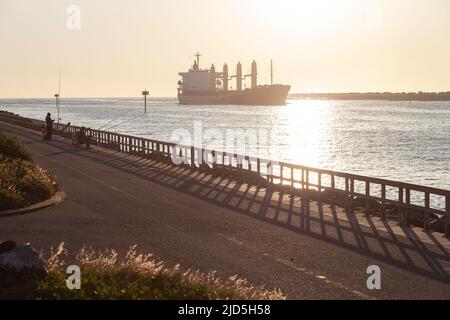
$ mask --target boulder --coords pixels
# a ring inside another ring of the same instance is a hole
[[[256,172],[229,166],[220,164],[213,164],[212,168],[208,166],[204,169],[209,173],[215,176],[226,178],[234,179],[240,182],[246,183],[257,186],[264,187],[268,187],[269,183],[268,180]]]
[[[408,224],[413,226],[420,227],[424,227],[425,221],[425,212],[420,210],[411,209],[407,211],[407,220]],[[433,219],[432,215],[431,217],[430,215],[430,219]]]
[[[328,189],[328,190],[323,191],[320,193],[320,197],[321,201],[335,205],[344,207],[348,204],[351,199],[351,198],[345,191],[339,190],[335,190],[333,191]]]
[[[444,233],[445,231],[445,226],[446,220],[444,216],[440,216],[431,221],[429,226],[431,230],[438,232]]]
[[[368,199],[362,196],[358,196],[353,200],[352,205],[354,209],[365,209],[367,204],[369,210],[376,211],[380,211],[381,209],[381,203],[380,203],[377,201],[372,199]]]
[[[386,207],[386,214],[391,216],[396,217],[399,215],[399,209],[400,209],[398,205],[392,204],[387,204]]]
[[[16,246],[9,250],[4,252],[0,253],[0,269],[8,271],[18,272],[25,271],[35,271],[41,273],[46,273],[45,262],[41,258],[39,254],[30,244],[26,244],[26,245],[18,247]],[[3,243],[4,247],[11,247],[12,243],[6,244]]]
[[[13,241],[8,241],[0,243],[0,254],[7,252],[15,248],[16,247],[16,243]]]

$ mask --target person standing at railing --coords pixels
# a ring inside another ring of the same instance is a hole
[[[49,113],[48,112],[45,120],[47,125],[46,130],[46,140],[51,140],[52,138],[53,125],[54,121],[55,120],[51,119],[51,114]]]

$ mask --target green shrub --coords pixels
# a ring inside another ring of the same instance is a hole
[[[14,209],[22,207],[24,207],[28,204],[27,202],[22,195],[7,189],[0,189],[0,210],[7,210]]]
[[[46,171],[32,163],[31,155],[17,139],[6,135],[0,131],[0,211],[21,208],[43,201],[49,198],[56,192],[57,186],[52,176]]]
[[[32,159],[31,153],[25,149],[24,145],[20,142],[14,137],[6,135],[0,130],[0,156],[10,158],[19,159],[27,161],[31,161]]]
[[[17,159],[5,158],[0,161],[0,211],[20,208],[31,205],[50,198],[57,191],[57,185],[53,178],[48,172],[28,161]]]

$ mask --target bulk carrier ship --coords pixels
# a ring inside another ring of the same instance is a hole
[[[200,68],[200,54],[196,53],[196,59],[192,67],[188,72],[178,73],[183,78],[178,83],[178,97],[180,104],[191,105],[285,105],[287,97],[291,87],[286,85],[273,84],[273,68],[271,62],[271,85],[258,85],[258,80],[257,65],[255,61],[252,62],[251,74],[247,75],[243,75],[241,62],[237,64],[236,75],[229,75],[227,63],[223,67],[223,72],[217,72],[214,63],[209,70]],[[243,88],[243,80],[249,77],[251,78],[251,88]],[[235,78],[236,80],[236,89],[229,88],[229,82]]]

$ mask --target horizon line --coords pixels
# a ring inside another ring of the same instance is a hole
[[[354,94],[358,94],[362,95],[367,94],[450,94],[450,90],[448,91],[422,91],[364,91],[330,92],[297,92],[291,93],[287,96],[304,95],[331,95]],[[63,99],[137,99],[141,96],[76,96],[66,97],[62,96]],[[54,100],[54,97],[47,96],[49,97],[0,97],[0,100],[17,100],[21,99],[25,100],[38,99],[47,99]],[[156,99],[176,99],[178,96],[157,96],[151,97],[150,95],[149,100]]]

